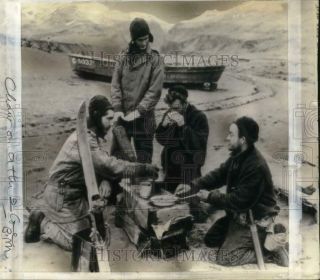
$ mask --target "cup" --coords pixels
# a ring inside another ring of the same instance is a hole
[[[152,182],[150,181],[144,181],[140,182],[140,197],[145,198],[143,199],[147,199],[151,196],[152,190]]]

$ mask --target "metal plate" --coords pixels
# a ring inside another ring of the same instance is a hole
[[[150,198],[150,202],[155,206],[162,207],[166,207],[174,205],[177,201],[179,199],[173,195],[167,194],[163,194],[165,195],[157,195]]]

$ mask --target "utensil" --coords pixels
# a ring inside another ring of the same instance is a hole
[[[182,201],[189,200],[189,199],[197,197],[197,194],[193,194],[185,197],[179,197],[175,196],[177,197],[177,201],[180,201],[178,202]]]
[[[150,202],[155,206],[162,207],[167,207],[172,206],[177,203],[180,202],[182,202],[188,199],[192,198],[197,197],[197,194],[189,195],[191,196],[182,197],[178,197],[172,194],[163,194],[161,195],[157,195],[150,198]]]

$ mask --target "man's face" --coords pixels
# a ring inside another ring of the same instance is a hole
[[[101,123],[105,133],[107,133],[110,128],[113,124],[114,115],[114,111],[110,109],[109,109],[104,116],[101,117]]]
[[[146,50],[147,47],[149,42],[149,35],[147,35],[145,36],[139,37],[139,38],[135,40],[135,43],[137,46],[141,51]]]
[[[233,124],[230,125],[229,132],[227,137],[228,145],[228,149],[231,151],[235,151],[241,149],[242,145],[243,145],[244,141],[243,137],[239,138],[239,131],[237,125],[233,123]]]
[[[180,113],[182,113],[184,110],[185,105],[180,99],[176,99],[170,104],[169,105],[170,109],[174,111],[176,111]]]

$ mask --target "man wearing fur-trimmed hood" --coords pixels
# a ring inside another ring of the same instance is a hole
[[[145,19],[135,18],[130,25],[130,29],[131,41],[128,47],[120,53],[112,78],[111,89],[112,104],[115,110],[115,121],[125,128],[128,137],[133,139],[138,162],[144,162],[151,163],[153,152],[153,141],[155,126],[155,119],[154,110],[160,98],[164,76],[164,68],[162,60],[159,54],[156,50],[151,49],[150,44],[154,38]],[[119,150],[115,141],[111,153],[116,154]]]

